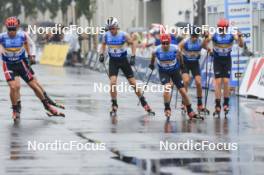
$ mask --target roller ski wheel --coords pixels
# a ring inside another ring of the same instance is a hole
[[[147,115],[155,116],[155,112],[153,111],[152,110],[149,105],[145,105],[144,107],[145,111],[149,114]]]
[[[213,111],[213,116],[216,117],[220,118],[221,108],[222,107],[216,107],[214,113]]]
[[[226,119],[229,112],[229,110],[230,110],[228,105],[224,105],[223,108],[225,117]]]
[[[53,113],[49,112],[51,111],[46,111],[47,116],[50,117],[65,117],[65,114],[61,112]]]
[[[210,111],[202,105],[198,105],[197,108],[198,114],[201,115],[210,115]]]
[[[193,111],[188,113],[189,119],[190,120],[197,119],[201,120],[205,120],[203,119],[205,118],[197,114]]]

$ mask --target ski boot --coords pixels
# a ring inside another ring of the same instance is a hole
[[[197,105],[197,109],[199,116],[201,114],[205,115],[209,115],[210,113],[211,112],[207,109],[201,104],[199,105]]]
[[[213,113],[214,118],[216,115],[219,119],[221,111],[221,106],[216,105],[215,107],[215,111]]]
[[[50,117],[54,116],[65,117],[65,114],[58,111],[53,107],[52,108],[51,104],[49,104],[47,99],[45,99],[44,101],[43,99],[43,104],[46,111],[46,114]]]
[[[59,104],[54,101],[50,98],[46,92],[44,92],[44,95],[50,105],[63,109],[65,109],[65,106],[61,104]]]
[[[197,114],[193,111],[189,112],[188,111],[188,115],[190,120],[195,119],[199,119],[204,120],[204,117],[201,116]]]
[[[171,116],[171,108],[169,107],[165,107],[164,112],[165,118],[166,116],[167,121],[169,121]]]
[[[113,117],[117,116],[117,113],[118,105],[116,100],[112,100],[112,108],[110,112],[110,116]]]
[[[12,106],[13,112],[12,113],[12,117],[15,123],[16,122],[20,120],[20,114],[17,104],[16,106]]]
[[[140,100],[141,104],[145,110],[147,112],[148,112],[149,115],[155,116],[155,112],[153,111],[152,110],[148,104],[147,103],[144,96],[143,96],[139,98],[141,99]]]
[[[226,119],[229,112],[229,105],[224,105],[223,108],[225,117]]]
[[[195,113],[191,107],[191,105],[187,105],[189,106],[186,106],[188,115],[190,120],[195,119],[200,119],[204,120],[204,117],[201,116]]]

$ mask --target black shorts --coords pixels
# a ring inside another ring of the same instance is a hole
[[[180,89],[184,87],[184,86],[183,82],[182,77],[179,70],[177,68],[177,70],[170,72],[159,71],[159,74],[160,80],[163,86],[164,85],[168,83],[170,83],[171,79],[172,80],[174,84],[175,84],[178,89]]]
[[[232,63],[231,58],[232,57],[227,58],[223,58],[215,57],[214,60],[213,64],[214,66],[214,72],[215,78],[230,78],[231,74]]]
[[[182,69],[182,73],[190,74],[189,73],[191,72],[193,77],[198,76],[202,75],[201,74],[200,71],[200,65],[198,60],[196,61],[188,61],[184,60],[184,68]]]
[[[20,76],[24,81],[28,83],[29,82],[32,80],[33,80],[33,75],[28,67],[27,63],[23,60],[22,60],[19,62],[11,64],[9,63],[3,62],[3,67],[4,73],[6,80],[7,81],[11,81],[15,80],[15,77]]]
[[[133,78],[134,76],[133,71],[130,64],[129,63],[127,58],[123,58],[117,59],[110,58],[109,63],[109,74],[110,78],[112,76],[118,76],[119,69],[121,69],[124,74],[126,78]]]

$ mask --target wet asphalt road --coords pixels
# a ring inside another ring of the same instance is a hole
[[[220,118],[215,118],[211,115],[206,117],[205,121],[189,121],[186,116],[182,115],[179,109],[173,109],[173,116],[170,122],[166,122],[163,113],[162,95],[158,93],[146,93],[145,96],[156,113],[155,117],[146,115],[143,109],[137,105],[138,100],[133,93],[123,93],[118,95],[119,110],[117,118],[109,118],[110,100],[108,93],[94,93],[94,82],[101,82],[108,85],[108,79],[104,74],[81,68],[61,68],[37,65],[34,69],[40,82],[53,99],[65,104],[66,108],[65,113],[67,118],[51,118],[47,117],[41,104],[30,89],[23,82],[21,91],[23,109],[20,123],[14,124],[11,118],[10,102],[8,95],[9,91],[1,71],[0,82],[0,102],[1,106],[0,115],[0,174],[22,174],[26,175],[35,174],[65,174],[69,175],[78,174],[127,174],[131,175],[144,174],[252,174],[263,174],[264,158],[264,116],[254,113],[256,109],[263,107],[264,102],[241,98],[239,110],[240,116],[236,115],[238,111],[236,96],[231,99],[231,109],[228,119]],[[215,143],[225,142],[238,144],[237,150],[231,151],[190,151],[160,150],[160,141],[172,143],[189,141],[197,143],[205,140]],[[28,141],[34,141],[46,143],[56,141],[67,142],[74,141],[82,143],[106,143],[106,149],[102,151],[73,150],[69,151],[39,151],[28,150]],[[213,111],[213,94],[209,92],[209,109]],[[194,105],[196,102],[194,89],[190,92]],[[120,77],[118,82],[125,81],[124,77]],[[175,105],[175,95],[171,104]]]

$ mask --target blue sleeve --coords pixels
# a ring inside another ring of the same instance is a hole
[[[1,33],[0,38],[0,44],[3,44],[3,35]]]

